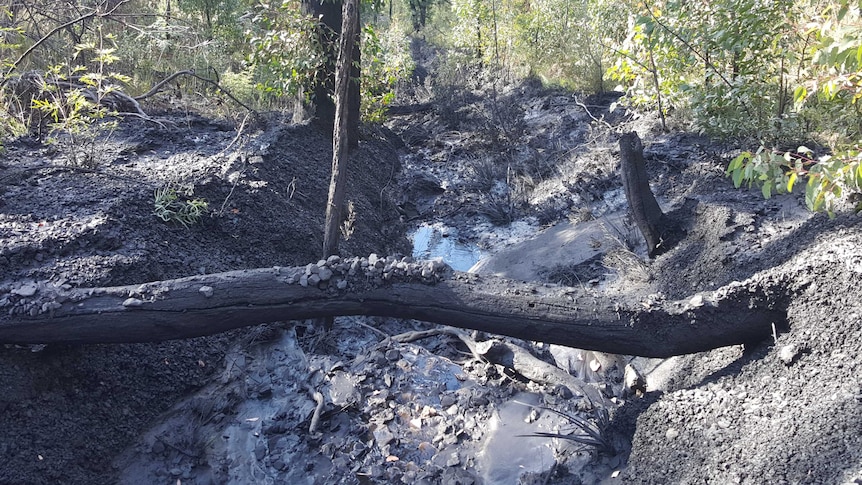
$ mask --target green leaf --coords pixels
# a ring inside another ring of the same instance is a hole
[[[729,175],[733,172],[739,169],[743,164],[745,160],[751,157],[751,152],[743,152],[733,159],[730,163],[727,170],[726,174]]]
[[[743,176],[744,172],[741,168],[739,168],[733,172],[732,178],[735,188],[739,188],[740,187],[743,180]]]
[[[794,96],[793,94],[794,101],[797,105],[802,103],[808,96],[808,92],[805,86],[798,86],[794,91]]]
[[[790,175],[787,184],[787,193],[791,193],[793,189],[793,187],[797,179],[797,172],[793,171]]]
[[[772,191],[772,182],[767,182],[763,184],[762,189],[762,193],[765,199],[769,199],[771,197]]]
[[[814,211],[814,200],[816,196],[817,188],[817,184],[813,178],[809,178],[809,180],[806,186],[805,201],[806,205],[810,210]]]

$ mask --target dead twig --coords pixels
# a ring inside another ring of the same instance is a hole
[[[228,195],[225,198],[218,213],[219,217],[223,215],[227,204],[240,181],[245,171],[245,166],[233,182],[233,183]],[[237,130],[237,135],[225,148],[215,155],[216,158],[223,154],[240,139],[244,131],[246,123],[248,119],[248,115],[247,113]]]
[[[156,436],[155,439],[162,443],[164,445],[168,447],[173,449],[181,454],[185,455],[192,458],[200,458],[200,455],[191,452],[169,442],[160,436]]]
[[[185,70],[174,73],[158,83],[145,94],[135,97],[135,100],[140,101],[157,93],[158,93],[165,84],[178,77],[183,75],[193,77],[201,81],[208,83],[212,85],[224,94],[230,99],[247,110],[254,115],[256,119],[259,117],[259,113],[255,110],[239,100],[226,89],[217,82],[196,74],[194,70]]]
[[[574,100],[576,105],[582,108],[591,119],[598,123],[603,123],[608,129],[613,129],[612,125],[611,125],[603,119],[596,118],[585,104],[581,103],[575,96]]]
[[[321,392],[313,390],[310,386],[307,386],[309,392],[317,404],[313,413],[309,426],[309,434],[315,434],[319,425],[320,417],[322,413],[325,402],[324,398]]]

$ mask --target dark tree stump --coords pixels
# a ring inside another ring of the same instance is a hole
[[[620,151],[622,180],[627,200],[635,221],[647,244],[649,257],[653,256],[663,249],[663,234],[667,229],[667,219],[658,204],[650,188],[643,155],[643,145],[637,133],[632,132],[621,135],[620,140]]]

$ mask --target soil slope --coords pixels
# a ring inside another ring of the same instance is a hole
[[[19,287],[32,280],[49,280],[59,285],[91,286],[129,284],[243,268],[299,264],[318,259],[322,250],[322,230],[331,159],[330,138],[307,125],[292,126],[277,117],[250,129],[191,115],[167,117],[167,129],[135,119],[123,121],[118,132],[97,143],[100,164],[96,170],[68,168],[64,152],[24,139],[7,145],[0,164],[0,286]],[[0,347],[0,483],[114,483],[118,479],[112,460],[158,416],[182,398],[209,382],[232,344],[256,339],[260,330],[248,329],[208,338],[152,344],[105,346]],[[386,193],[400,164],[385,132],[369,132],[361,147],[351,158],[349,199],[355,203],[355,234],[341,246],[346,253],[392,253],[410,248]],[[207,200],[211,210],[199,222],[188,227],[159,220],[154,213],[154,190],[171,186]]]

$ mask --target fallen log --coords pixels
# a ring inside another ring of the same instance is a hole
[[[373,257],[342,260],[336,257],[304,267],[278,267],[237,271],[135,285],[100,288],[62,288],[48,282],[26,282],[0,291],[0,343],[113,343],[159,341],[209,335],[236,328],[268,322],[350,315],[373,315],[419,320],[603,352],[654,357],[665,357],[708,350],[724,346],[759,341],[771,335],[774,325],[785,321],[785,313],[771,292],[756,288],[758,281],[737,282],[714,291],[699,293],[686,300],[624,303],[582,289],[505,280],[501,278],[453,271],[439,261],[409,262],[392,258],[380,259]]]

